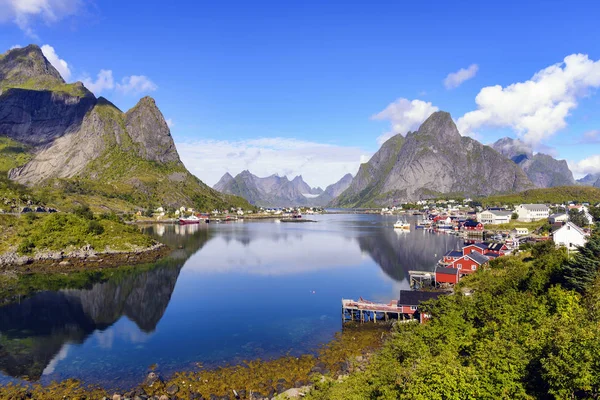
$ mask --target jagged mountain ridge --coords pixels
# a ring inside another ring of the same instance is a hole
[[[334,206],[353,207],[375,206],[436,197],[445,194],[452,194],[470,196],[485,196],[497,193],[521,191],[534,186],[517,165],[490,147],[486,146],[471,138],[461,136],[449,113],[440,111],[431,115],[416,132],[409,132],[406,136],[396,135],[385,142],[377,153],[367,163],[362,164],[350,187],[333,202]]]
[[[556,160],[552,156],[541,153],[534,154],[532,148],[521,140],[505,137],[495,142],[492,146],[495,150],[509,158],[522,168],[532,182],[538,187],[543,188],[574,185],[575,181],[566,161],[564,160]]]
[[[0,56],[0,135],[30,147],[33,157],[26,163],[10,171],[8,178],[30,186],[50,186],[81,193],[120,198],[138,205],[196,206],[200,208],[224,207],[230,205],[250,206],[244,200],[221,194],[207,186],[188,172],[180,159],[165,119],[152,98],[146,96],[125,114],[105,98],[97,98],[80,83],[67,84],[44,56],[38,46],[31,45],[24,48],[14,49]]]
[[[320,188],[311,188],[303,179],[301,175],[289,180],[286,176],[282,177],[276,175],[260,178],[246,170],[234,177],[226,172],[221,179],[212,187],[216,190],[226,193],[243,197],[251,203],[258,206],[267,207],[310,206],[326,206],[349,180],[347,175],[338,182],[327,187],[325,191]]]

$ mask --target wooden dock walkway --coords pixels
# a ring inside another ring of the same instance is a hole
[[[398,306],[398,301],[394,300],[387,304],[383,303],[377,303],[365,300],[361,298],[358,300],[346,299],[342,299],[342,322],[358,321],[362,323],[369,322],[386,322],[391,320],[406,321],[413,320],[409,318],[405,319],[403,312],[403,308]]]

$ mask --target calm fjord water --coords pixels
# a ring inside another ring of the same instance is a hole
[[[428,233],[420,230],[403,233],[393,231],[394,216],[341,214],[310,217],[318,223],[280,223],[272,220],[189,226],[155,225],[144,229],[174,249],[171,256],[150,269],[145,268],[93,286],[87,289],[48,291],[0,309],[0,384],[25,378],[43,383],[70,378],[76,378],[114,388],[132,386],[142,381],[151,365],[156,363],[162,375],[185,369],[194,369],[199,362],[206,367],[239,362],[245,359],[270,358],[313,351],[321,344],[330,340],[341,327],[340,298],[365,298],[386,302],[397,298],[399,289],[408,289],[407,272],[412,269],[431,270],[444,252],[457,247],[460,240],[453,236]]]

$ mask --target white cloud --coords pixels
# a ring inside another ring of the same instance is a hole
[[[476,98],[477,110],[467,113],[457,121],[459,131],[463,134],[468,134],[473,131],[484,126],[501,127],[508,127],[513,129],[527,142],[536,144],[549,137],[567,125],[566,118],[573,109],[577,107],[579,98],[588,94],[589,90],[600,86],[600,61],[590,60],[586,54],[573,54],[566,57],[563,62],[548,67],[538,72],[528,81],[515,83],[503,88],[499,85],[486,87],[481,90]]]
[[[19,48],[21,48],[23,47],[19,44],[17,44],[12,46],[8,49],[11,50]]]
[[[80,0],[0,0],[0,23],[5,22],[13,22],[28,36],[37,40],[37,36],[32,26],[36,20],[41,20],[47,24],[56,22],[68,16],[75,14],[83,4]]]
[[[569,161],[568,163],[569,167],[575,176],[581,177],[587,174],[591,174],[600,173],[600,155],[594,155],[587,158],[583,159],[579,161]]]
[[[166,119],[166,122],[168,126],[170,129],[174,127],[175,125],[175,124],[171,118],[167,118],[169,119]]]
[[[128,77],[124,77],[121,81],[121,83],[117,83],[116,88],[119,91],[125,94],[139,94],[154,91],[158,88],[156,84],[151,81],[150,79],[145,76],[141,75],[133,75]]]
[[[467,68],[462,68],[455,72],[448,74],[444,81],[444,85],[447,89],[451,89],[455,88],[459,86],[464,82],[474,77],[478,71],[478,67],[479,68],[477,64],[472,64]]]
[[[247,169],[260,178],[274,174],[287,175],[290,179],[301,174],[306,182],[312,186],[320,186],[324,188],[328,185],[337,181],[347,173],[356,174],[360,163],[371,155],[356,147],[341,146],[284,138],[264,138],[252,140],[232,141],[204,140],[195,142],[183,142],[175,144],[184,163],[189,170],[210,186],[214,185],[226,171],[235,176],[240,172]]]
[[[588,144],[600,143],[600,130],[591,130],[586,132],[583,134],[583,138],[579,141],[581,142],[579,143]]]
[[[111,70],[106,70],[102,69],[97,75],[96,81],[94,81],[89,77],[84,77],[82,80],[86,88],[93,92],[97,96],[104,91],[114,89],[114,83],[113,74]]]
[[[391,131],[380,136],[377,140],[380,145],[394,135],[399,133],[403,135],[409,131],[416,130],[422,122],[423,122],[433,113],[439,110],[438,107],[433,106],[431,102],[427,102],[420,100],[409,100],[404,98],[400,98],[390,104],[382,111],[372,116],[372,119],[379,120],[389,120],[391,123]]]
[[[71,76],[71,72],[67,62],[64,60],[59,58],[55,50],[51,45],[45,44],[41,48],[43,54],[54,67],[60,73],[64,80],[68,82]]]

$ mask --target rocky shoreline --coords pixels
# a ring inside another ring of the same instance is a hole
[[[110,268],[126,265],[133,265],[153,262],[163,257],[169,253],[169,247],[161,243],[157,243],[149,247],[126,251],[116,251],[112,250],[98,251],[88,246],[69,252],[64,251],[46,252],[39,252],[32,256],[25,255],[21,256],[14,252],[10,252],[0,255],[0,272],[13,271],[27,273],[50,272],[71,272],[80,271],[91,268],[97,269]]]

